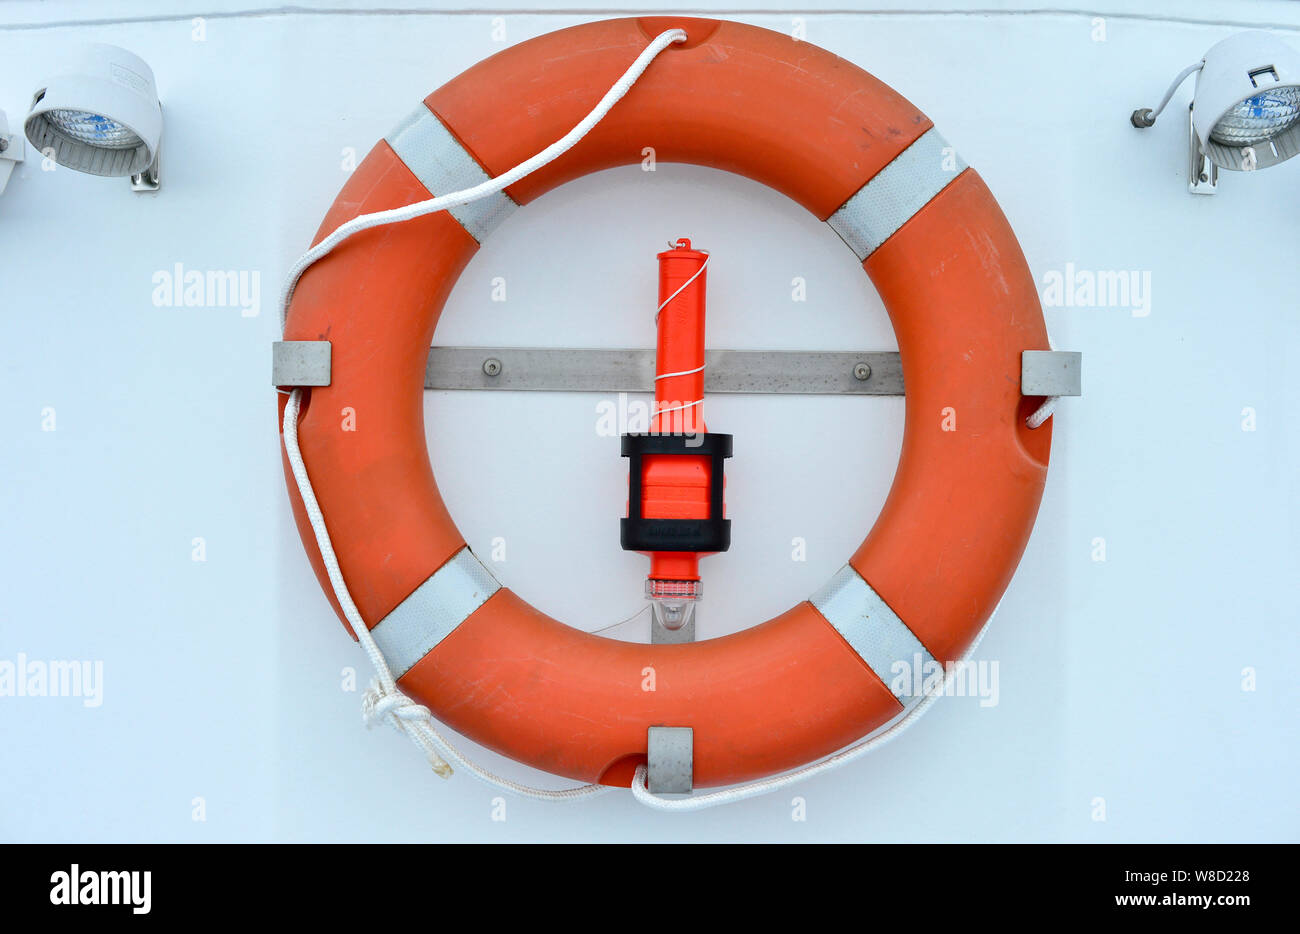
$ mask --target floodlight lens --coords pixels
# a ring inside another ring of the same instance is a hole
[[[1265,142],[1284,132],[1300,122],[1300,86],[1286,86],[1268,91],[1243,100],[1230,109],[1214,126],[1210,135],[1214,141],[1231,146],[1242,146]]]
[[[97,148],[119,150],[136,148],[142,144],[141,138],[133,131],[119,122],[99,114],[77,110],[55,109],[45,113],[46,119],[65,135],[77,141]]]

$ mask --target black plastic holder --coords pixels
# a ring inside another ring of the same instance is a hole
[[[643,552],[687,552],[712,553],[728,551],[731,537],[731,520],[724,518],[724,461],[732,456],[733,435],[702,432],[694,434],[625,434],[621,436],[621,456],[629,458],[629,515],[621,520],[620,539],[623,550]],[[711,460],[708,518],[696,519],[645,518],[642,513],[642,458],[647,455],[708,456]]]

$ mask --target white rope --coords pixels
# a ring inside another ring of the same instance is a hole
[[[637,766],[631,786],[632,795],[642,804],[660,811],[687,812],[728,804],[773,792],[821,774],[832,771],[896,739],[919,719],[922,714],[944,693],[950,677],[972,657],[997,613],[996,607],[958,663],[947,668],[942,682],[888,728],[867,740],[820,761],[790,772],[742,785],[681,799],[665,799],[653,794],[648,790],[646,765]]]
[[[688,370],[659,374],[654,377],[655,381],[681,376],[690,375],[703,371],[707,366],[703,363],[701,366]]]
[[[1026,426],[1032,430],[1040,427],[1049,418],[1053,415],[1061,398],[1060,396],[1048,396],[1025,420]],[[1054,350],[1054,345],[1049,335],[1048,339],[1049,349]]]
[[[591,112],[566,135],[526,161],[502,174],[470,188],[392,209],[361,215],[343,224],[301,257],[290,270],[282,295],[280,309],[282,331],[293,292],[303,272],[349,237],[359,232],[373,227],[400,222],[473,202],[501,191],[562,155],[584,138],[628,91],[658,54],[670,45],[687,40],[687,33],[681,29],[672,29],[657,35],[602,98]]]
[[[364,722],[371,726],[380,721],[386,722],[405,735],[423,750],[435,773],[446,779],[452,772],[450,761],[491,785],[526,797],[543,800],[577,800],[605,793],[613,789],[602,785],[589,785],[557,790],[537,789],[500,777],[465,758],[435,727],[431,712],[402,693],[397,687],[391,671],[358,610],[343,579],[336,555],[300,451],[297,433],[297,425],[302,389],[293,389],[284,409],[283,434],[285,447],[297,488],[314,534],[318,549],[334,594],[348,622],[375,670],[376,677],[363,697],[362,710]]]
[[[685,404],[656,410],[655,415],[660,416],[702,405],[703,401],[702,399]]]
[[[1026,419],[1026,425],[1031,429],[1037,429],[1049,418],[1053,415],[1061,396],[1050,396],[1045,398],[1044,402],[1031,414]]]
[[[705,253],[705,259],[698,270],[694,273],[676,290],[666,299],[660,303],[656,311],[654,320],[656,324],[663,309],[669,304],[698,278],[706,269],[711,257],[708,251],[699,251]],[[675,249],[678,247],[670,242],[670,246]]]

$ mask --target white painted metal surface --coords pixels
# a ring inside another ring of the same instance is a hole
[[[1296,417],[1289,367],[1300,351],[1292,299],[1300,160],[1237,177],[1212,200],[1186,197],[1186,139],[1178,126],[1135,132],[1127,116],[1184,64],[1236,29],[1269,24],[1300,44],[1300,7],[1283,3],[1147,2],[1112,11],[1032,13],[1027,4],[877,3],[878,14],[789,15],[763,0],[734,18],[803,35],[870,70],[925,110],[999,197],[1039,283],[1056,346],[1086,354],[1087,396],[1062,402],[1040,523],[978,659],[988,662],[983,696],[945,698],[904,741],[800,789],[808,820],[794,821],[788,796],[667,821],[616,795],[570,809],[510,799],[505,823],[491,820],[493,793],[464,775],[442,784],[401,738],[356,724],[363,661],[326,604],[289,516],[266,366],[281,275],[310,239],[350,168],[430,90],[506,44],[604,14],[393,13],[377,0],[343,15],[314,0],[292,14],[215,1],[202,21],[174,0],[119,4],[15,2],[0,7],[0,105],[17,124],[50,55],[75,41],[105,41],[131,48],[153,66],[167,117],[167,187],[145,198],[116,182],[49,167],[30,149],[0,201],[0,277],[8,305],[0,372],[0,661],[84,660],[102,670],[98,697],[0,697],[7,757],[0,839],[874,839],[1295,839],[1300,830],[1292,800],[1300,690],[1288,664],[1296,645]],[[583,179],[519,211],[489,238],[453,293],[436,339],[448,345],[649,347],[658,251],[677,235],[711,249],[709,341],[716,347],[816,350],[896,346],[877,297],[835,234],[780,195],[716,171],[660,164],[653,174],[634,166]],[[601,400],[586,394],[429,393],[426,420],[439,486],[470,544],[501,581],[547,612],[593,630],[641,610],[644,560],[617,548],[627,464],[601,429]],[[721,396],[708,400],[709,426],[738,438],[728,473],[728,513],[748,526],[728,554],[708,559],[699,637],[739,630],[802,600],[842,566],[884,503],[901,440],[903,399]],[[350,797],[359,781],[378,790],[365,809]],[[270,635],[279,654],[251,655],[247,646]],[[545,780],[484,753],[503,774]]]

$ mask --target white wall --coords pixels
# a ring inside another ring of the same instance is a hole
[[[979,656],[1000,663],[1000,703],[949,697],[898,744],[797,790],[691,816],[656,816],[621,794],[573,808],[509,799],[505,823],[490,820],[494,792],[464,774],[441,783],[402,738],[358,725],[358,694],[340,690],[340,670],[365,663],[320,594],[286,507],[268,370],[278,284],[344,181],[343,149],[363,153],[427,92],[494,51],[492,12],[394,13],[367,1],[355,13],[248,11],[219,2],[199,42],[187,4],[157,0],[120,4],[15,2],[0,7],[0,104],[17,124],[49,58],[81,40],[124,44],[154,65],[166,111],[164,192],[142,198],[120,183],[42,167],[31,153],[0,200],[0,280],[7,307],[0,377],[0,657],[103,661],[102,705],[69,698],[0,697],[0,839],[805,840],[1295,840],[1296,707],[1297,423],[1289,364],[1300,352],[1294,304],[1300,159],[1252,176],[1228,174],[1212,199],[1186,194],[1184,89],[1157,128],[1138,134],[1126,122],[1134,106],[1153,105],[1173,74],[1231,31],[1261,23],[1300,46],[1300,9],[1288,3],[1143,2],[1140,12],[1027,12],[970,4],[876,4],[881,12],[805,14],[807,38],[871,70],[927,112],[997,194],[1040,282],[1066,268],[1150,273],[1149,315],[1108,308],[1047,308],[1056,346],[1084,351],[1085,396],[1062,404],[1045,503],[1022,565]],[[716,348],[895,348],[877,295],[833,233],[784,198],[745,180],[698,168],[663,166],[652,176],[630,167],[583,179],[521,211],[486,243],[455,288],[436,339],[447,344],[650,346],[656,251],[667,237],[690,236],[713,251],[708,330]],[[595,430],[595,395],[437,393],[425,400],[434,466],[453,517],[480,555],[498,535],[509,543],[497,576],[543,610],[592,630],[639,610],[644,561],[616,545],[626,464]],[[711,397],[710,426],[737,436],[727,498],[739,532],[731,553],[707,561],[702,635],[739,630],[806,597],[845,561],[885,500],[901,440],[902,399]],[[260,273],[261,311],[155,307],[152,276],[175,265]],[[508,14],[509,43],[601,15]],[[786,31],[791,14],[754,11],[729,16]],[[492,277],[507,278],[508,302],[489,302]],[[506,775],[548,780],[484,753]],[[808,280],[808,302],[790,302],[792,277]],[[790,562],[792,537],[808,540],[808,561]],[[791,821],[793,796],[806,798],[807,822]],[[206,540],[206,562],[191,561],[193,538]],[[1242,691],[1244,668],[1256,670],[1258,690]],[[191,820],[194,798],[204,798],[207,821]],[[1107,561],[1092,560],[1096,537],[1106,539]],[[1256,431],[1242,431],[1244,408],[1256,411]]]

